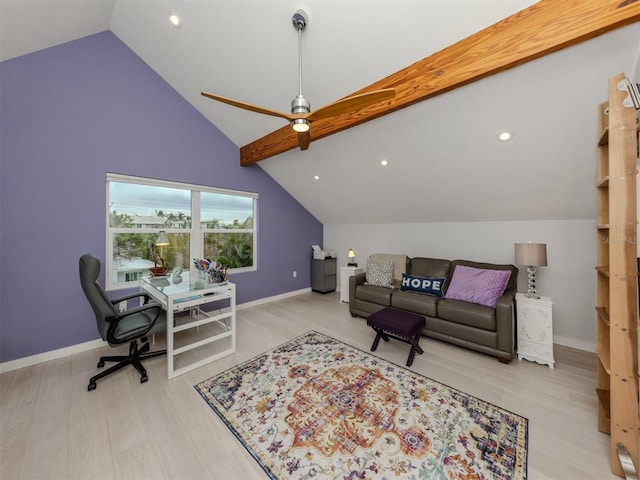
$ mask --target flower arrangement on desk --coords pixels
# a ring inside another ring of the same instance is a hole
[[[214,261],[207,259],[200,259],[194,258],[193,261],[194,265],[200,274],[204,276],[206,283],[223,283],[227,281],[228,277],[228,268]]]

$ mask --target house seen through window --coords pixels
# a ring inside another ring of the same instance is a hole
[[[109,288],[119,288],[131,286],[139,280],[140,276],[149,274],[149,268],[156,266],[167,266],[171,272],[176,266],[185,271],[191,270],[193,258],[208,258],[234,270],[254,270],[256,266],[257,237],[255,221],[258,195],[254,193],[112,174],[107,174],[107,242],[106,283]],[[162,231],[166,235],[169,245],[157,245]]]

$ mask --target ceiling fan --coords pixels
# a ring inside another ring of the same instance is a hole
[[[293,130],[297,132],[299,146],[301,150],[306,150],[310,142],[310,126],[314,121],[355,111],[376,103],[395,97],[395,88],[384,89],[352,96],[342,99],[311,112],[310,103],[302,93],[302,34],[308,23],[308,15],[302,10],[297,10],[292,17],[293,26],[298,31],[299,49],[299,66],[298,70],[299,94],[291,101],[291,113],[286,113],[258,106],[206,92],[201,92],[202,95],[217,101],[258,113],[284,118],[290,122]]]

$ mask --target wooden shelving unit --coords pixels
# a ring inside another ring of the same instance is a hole
[[[609,79],[609,100],[599,106],[599,127],[597,179],[597,233],[598,237],[597,258],[597,367],[598,427],[600,431],[611,435],[611,469],[614,474],[623,476],[624,472],[618,452],[621,445],[629,454],[637,473],[639,469],[638,390],[637,310],[638,306],[637,265],[636,159],[637,155],[637,116],[635,108],[623,106],[623,102],[628,95],[627,91],[618,89],[619,82],[625,79],[624,73]]]

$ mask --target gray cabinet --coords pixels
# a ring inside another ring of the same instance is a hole
[[[328,293],[336,290],[336,258],[328,258],[326,259],[312,259],[311,270],[311,287],[312,291],[322,293]]]

